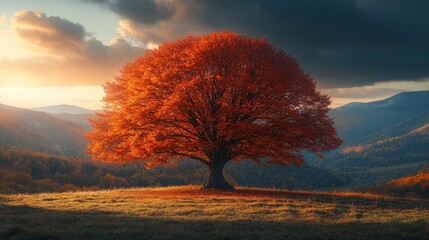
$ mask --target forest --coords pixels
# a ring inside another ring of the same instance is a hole
[[[168,165],[146,169],[142,162],[130,163],[116,165],[93,161],[16,149],[1,149],[0,154],[0,193],[21,193],[54,192],[77,190],[89,190],[133,187],[188,185],[201,185],[207,177],[208,172],[205,166],[198,162],[190,160],[177,161]],[[249,161],[244,161],[239,163],[231,162],[225,169],[227,180],[237,185],[290,189],[326,189],[341,186],[348,182],[348,178],[341,175],[335,175],[325,170],[310,166],[304,165],[297,167],[261,167]]]

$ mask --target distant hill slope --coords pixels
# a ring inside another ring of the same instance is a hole
[[[73,114],[67,113],[61,113],[59,114],[50,114],[53,116],[57,118],[59,118],[63,120],[68,121],[81,127],[88,131],[92,129],[92,127],[89,121],[89,119],[96,119],[98,118],[96,114],[94,113]]]
[[[84,137],[85,131],[83,128],[69,122],[54,117],[46,113],[8,106],[0,104],[0,145],[4,148],[12,147],[52,153],[64,155],[83,156],[86,148],[87,141]]]
[[[366,185],[414,174],[429,165],[429,91],[419,91],[417,92],[404,92],[383,100],[367,103],[354,103],[332,110],[330,114],[334,119],[339,136],[343,139],[344,143],[339,149],[327,154],[325,161],[319,161],[320,165],[340,172],[352,175],[356,185]]]
[[[358,145],[344,146],[341,151],[337,152],[336,159],[331,159],[331,162],[326,166],[339,167],[355,166],[376,167],[410,163],[429,161],[429,114],[425,114],[399,123],[381,130],[375,134],[371,134],[367,136],[367,140]]]
[[[80,107],[75,105],[61,104],[62,105],[57,105],[47,106],[29,109],[31,110],[43,112],[51,114],[61,114],[65,113],[70,114],[92,114],[96,112],[96,111],[91,110]]]
[[[429,197],[429,167],[428,170],[420,172],[419,173],[415,175],[393,180],[388,183],[386,187],[390,191],[399,194],[404,195],[412,193],[416,194],[421,197]]]
[[[36,108],[30,109],[30,110],[48,113],[49,114],[55,117],[63,120],[68,121],[85,129],[86,130],[91,130],[92,128],[91,124],[89,123],[89,119],[96,119],[97,117],[96,113],[102,110],[91,110],[87,109],[74,105],[60,104],[62,105],[55,105]]]
[[[424,198],[429,198],[429,165],[426,169],[421,171],[416,174],[399,178],[398,179],[394,179],[383,184],[379,184],[371,186],[361,189],[362,190],[372,192],[376,192],[381,194],[385,194],[409,197],[413,198],[417,197]]]
[[[330,112],[330,116],[334,118],[335,122],[335,126],[339,135],[344,141],[344,145],[356,144],[360,144],[367,141],[369,136],[375,135],[386,128],[408,120],[417,118],[422,115],[429,114],[429,91],[419,91],[415,92],[403,92],[386,99],[378,101],[366,103],[351,103],[335,109]],[[396,134],[395,132],[391,132],[392,134]]]

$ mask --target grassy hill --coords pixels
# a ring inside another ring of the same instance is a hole
[[[395,198],[381,195],[346,192],[331,193],[321,192],[302,192],[241,188],[236,191],[200,191],[195,187],[171,187],[169,188],[148,188],[120,189],[104,191],[25,195],[0,195],[0,238],[21,239],[29,238],[34,239],[185,239],[361,239],[425,239],[429,234],[429,200]]]

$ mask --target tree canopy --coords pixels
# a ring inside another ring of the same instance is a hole
[[[303,163],[302,151],[318,154],[338,147],[341,141],[336,135],[332,120],[327,116],[329,109],[330,99],[316,90],[315,81],[301,69],[297,61],[282,50],[274,47],[265,39],[250,38],[231,32],[220,32],[199,36],[191,36],[169,43],[162,44],[158,49],[148,51],[141,57],[124,67],[120,76],[105,85],[105,108],[99,119],[92,122],[94,129],[89,135],[89,152],[97,160],[120,163],[144,159],[148,167],[166,164],[170,158],[191,158],[206,164],[210,169],[210,176],[205,188],[233,188],[223,179],[223,168],[227,162],[250,159],[261,165],[286,165]]]

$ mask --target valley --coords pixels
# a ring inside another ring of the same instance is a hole
[[[404,92],[384,100],[367,103],[351,103],[332,110],[330,115],[334,120],[339,135],[343,140],[343,145],[338,149],[324,154],[326,159],[321,160],[308,155],[308,164],[298,167],[260,167],[249,161],[228,164],[225,170],[227,177],[232,183],[243,186],[272,187],[286,189],[359,189],[385,183],[391,180],[412,175],[429,168],[429,107],[429,90],[418,92]],[[89,159],[84,153],[87,141],[84,136],[92,128],[88,120],[97,118],[96,111],[84,109],[76,106],[64,105],[50,106],[29,110],[0,105],[0,145],[6,152],[11,148],[15,149],[15,158],[22,158],[21,151],[31,151],[27,154],[29,162],[38,151],[49,155],[43,158],[62,159],[49,154],[64,156],[64,161],[74,162],[79,165],[81,161],[75,159]],[[90,162],[84,164],[91,164],[102,173],[98,178],[103,178],[108,174],[114,177],[123,179],[127,182],[115,186],[149,186],[153,184],[164,186],[179,184],[202,183],[206,172],[204,167],[192,161],[166,169],[162,167],[156,170],[152,170],[140,176],[143,185],[135,185],[135,180],[129,180],[132,176],[144,170],[132,170],[112,165],[94,164]],[[34,178],[32,168],[20,168],[7,163],[3,154],[1,167],[16,174],[21,172]],[[43,177],[37,177],[33,180],[48,179],[60,185],[69,184],[79,188],[79,184],[73,184],[70,180],[59,182],[48,174]],[[159,175],[153,172],[169,172],[170,180],[166,181]],[[100,186],[100,179],[90,185],[81,185],[81,187]],[[185,171],[191,181],[183,181]],[[56,192],[59,188],[47,188]],[[194,173],[198,178],[192,178]],[[30,162],[23,165],[30,166]],[[110,168],[118,170],[109,171]]]

